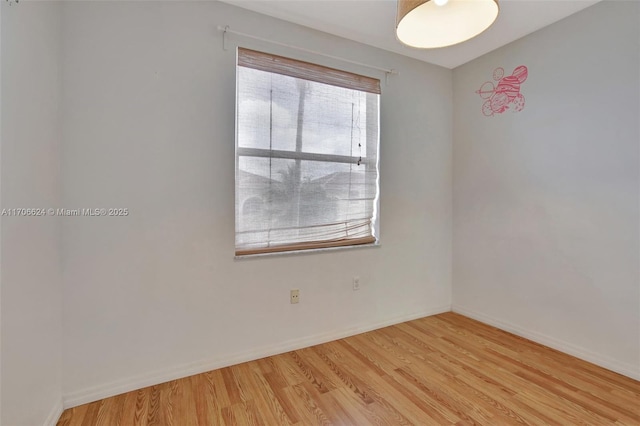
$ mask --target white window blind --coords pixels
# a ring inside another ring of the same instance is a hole
[[[242,255],[363,244],[375,242],[376,204],[378,189],[379,80],[270,54],[239,48],[237,74],[236,201],[236,255]]]

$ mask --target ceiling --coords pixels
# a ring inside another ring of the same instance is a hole
[[[500,14],[497,20],[486,32],[475,38],[455,46],[436,49],[417,49],[404,46],[395,37],[396,0],[220,0],[240,7],[383,49],[448,68],[454,68],[579,11],[602,0],[500,0]]]

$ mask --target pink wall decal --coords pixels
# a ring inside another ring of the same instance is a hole
[[[498,82],[495,86],[493,82],[488,81],[482,84],[480,89],[475,92],[482,98],[486,100],[482,106],[482,111],[485,116],[492,116],[495,114],[500,114],[508,110],[515,112],[523,111],[525,104],[525,98],[520,92],[521,84],[528,78],[528,68],[522,65],[515,68],[511,76],[504,76],[504,69],[500,67],[495,69],[493,73],[493,79]]]

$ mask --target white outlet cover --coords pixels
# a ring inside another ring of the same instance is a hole
[[[360,277],[354,277],[353,280],[353,290],[355,291],[360,289]]]

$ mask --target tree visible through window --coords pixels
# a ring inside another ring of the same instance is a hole
[[[371,243],[376,241],[375,226],[378,189],[378,126],[380,85],[377,80],[316,65],[245,49],[238,49],[237,85],[236,190],[236,255]]]

